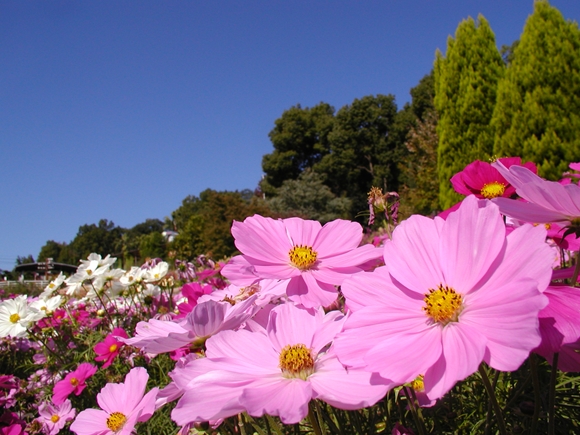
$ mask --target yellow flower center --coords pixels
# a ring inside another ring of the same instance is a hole
[[[432,320],[441,324],[445,325],[451,322],[457,322],[460,314],[463,309],[463,300],[461,295],[455,292],[455,290],[449,287],[440,284],[437,290],[429,289],[429,293],[425,295],[424,301],[426,305],[423,308],[427,315],[432,318]]]
[[[127,417],[123,414],[119,412],[113,412],[107,419],[106,423],[108,428],[113,432],[117,432],[123,427],[127,420]]]
[[[314,360],[310,350],[303,344],[297,344],[295,345],[288,345],[283,348],[280,354],[279,361],[279,365],[285,378],[299,378],[305,380],[314,372]]]
[[[160,274],[158,273],[157,272],[154,276],[155,279],[159,279],[160,278]]]
[[[289,252],[290,261],[292,265],[301,270],[307,270],[316,262],[317,258],[317,252],[310,247],[301,245],[297,245],[292,248]]]
[[[74,386],[76,387],[79,383],[78,379],[74,377],[70,379],[70,383]]]
[[[15,314],[11,314],[9,318],[10,322],[16,324],[20,319],[21,318],[18,313],[13,313]]]
[[[504,194],[506,185],[499,182],[495,181],[484,185],[481,190],[481,194],[485,199],[490,199],[502,196]]]
[[[424,391],[424,377],[423,375],[419,375],[416,379],[411,382],[411,386],[415,391],[419,391],[420,392]]]
[[[56,287],[54,283],[52,281],[49,285],[49,288],[52,289]]]
[[[111,352],[111,353],[116,351],[118,347],[118,345],[116,344],[112,344],[109,348],[109,352]]]
[[[87,269],[87,275],[91,276],[93,272],[91,271],[93,270]]]
[[[60,417],[59,416],[55,414],[56,415],[52,415],[50,419],[53,423],[57,423],[60,419]]]

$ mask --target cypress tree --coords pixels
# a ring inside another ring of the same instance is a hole
[[[546,1],[536,1],[533,14],[527,20],[519,43],[515,48],[505,76],[498,85],[497,102],[492,122],[495,132],[494,153],[499,156],[521,156],[523,160],[536,162],[541,176],[557,180],[569,163],[580,160],[580,33],[577,23],[565,20],[561,13]]]
[[[435,107],[439,115],[437,131],[439,137],[438,156],[439,200],[441,207],[446,209],[462,198],[454,192],[449,181],[451,177],[475,159],[485,160],[491,157],[493,150],[493,134],[490,127],[490,122],[495,105],[498,80],[504,75],[505,65],[495,43],[495,37],[487,21],[480,14],[477,24],[471,17],[461,22],[456,31],[455,38],[449,37],[445,58],[438,50],[435,62]]]

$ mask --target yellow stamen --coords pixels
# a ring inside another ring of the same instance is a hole
[[[76,387],[79,383],[78,379],[74,377],[70,379],[70,383],[74,386]]]
[[[106,423],[108,428],[112,430],[114,432],[118,432],[123,427],[127,420],[127,417],[123,414],[119,412],[113,412],[107,419]]]
[[[109,352],[113,353],[114,352],[117,350],[118,346],[117,344],[112,344],[109,349]]]
[[[59,416],[55,414],[56,415],[52,415],[51,418],[50,418],[53,423],[57,423],[60,419],[60,417]]]
[[[416,379],[411,382],[411,386],[415,391],[419,391],[420,392],[424,391],[424,377],[423,375],[419,375]]]
[[[506,185],[499,182],[495,181],[490,183],[484,184],[481,190],[481,194],[484,198],[489,199],[502,196],[504,194]]]
[[[316,262],[317,258],[317,252],[310,247],[302,245],[297,245],[292,248],[289,252],[290,261],[292,265],[301,270],[305,270],[310,269],[312,265]]]
[[[17,323],[20,319],[21,318],[18,313],[14,313],[10,315],[9,319],[11,323]]]
[[[283,373],[284,377],[291,378],[299,378],[305,380],[314,372],[314,360],[310,350],[303,344],[297,344],[295,345],[288,345],[283,348],[280,354],[279,361],[279,366]]]
[[[463,308],[463,299],[461,295],[455,292],[455,290],[449,287],[440,284],[437,290],[429,289],[429,293],[425,295],[424,300],[426,304],[423,309],[430,318],[435,322],[445,325],[451,322],[457,322],[460,314]]]

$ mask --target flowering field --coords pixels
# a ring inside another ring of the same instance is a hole
[[[580,270],[580,190],[575,163],[558,183],[538,178],[535,165],[507,157],[491,164],[475,161],[451,179],[454,189],[467,198],[434,219],[417,215],[396,223],[396,193],[384,194],[374,187],[369,196],[370,218],[382,227],[373,240],[356,221],[336,220],[326,224],[294,218],[276,220],[255,215],[231,226],[239,254],[222,264],[201,256],[192,263],[178,260],[173,267],[158,259],[127,271],[115,268],[115,258],[91,254],[71,277],[57,276],[39,296],[3,295],[0,312],[0,433],[9,435],[73,433],[78,435],[207,433],[232,434],[440,434],[577,433],[580,422],[579,382],[580,362],[580,289],[575,288]]]

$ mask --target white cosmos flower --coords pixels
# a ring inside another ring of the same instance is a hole
[[[153,282],[161,280],[168,272],[168,263],[162,261],[150,269],[145,270],[144,281],[149,282]]]
[[[88,264],[89,263],[95,261],[97,262],[99,267],[104,266],[112,266],[115,262],[117,258],[115,257],[110,257],[110,255],[108,255],[103,259],[100,254],[92,253],[87,257],[87,260],[81,260],[82,265]]]
[[[40,297],[43,299],[50,297],[53,293],[55,291],[60,287],[65,280],[65,277],[61,271],[57,278],[53,280],[46,286],[44,290],[41,294]]]
[[[94,288],[98,291],[105,289],[109,297],[117,297],[127,286],[119,280],[127,273],[122,269],[109,269],[104,273],[97,276],[93,282]]]
[[[35,309],[28,306],[26,295],[21,295],[13,299],[6,300],[0,303],[0,337],[25,337],[27,334],[27,330],[31,323],[45,316],[41,313],[40,313]]]
[[[61,305],[62,299],[63,298],[59,295],[51,298],[45,299],[41,298],[30,303],[29,308],[36,310],[43,315],[43,317],[53,312]]]
[[[120,278],[120,282],[126,286],[138,283],[142,281],[146,270],[133,266],[131,270],[125,273],[125,275]]]

